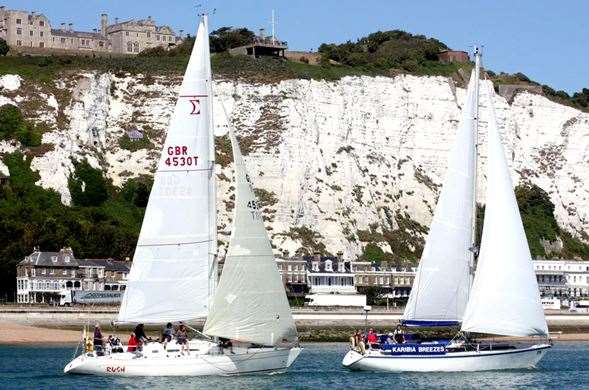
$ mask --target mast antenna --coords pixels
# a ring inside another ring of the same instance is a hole
[[[275,43],[276,41],[276,24],[275,15],[275,11],[276,10],[272,9],[271,17],[272,35],[272,42]]]

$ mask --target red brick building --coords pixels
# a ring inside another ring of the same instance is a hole
[[[447,50],[443,50],[438,54],[439,61],[448,64],[454,62],[464,63],[465,62],[469,62],[470,60],[468,53],[464,51]]]

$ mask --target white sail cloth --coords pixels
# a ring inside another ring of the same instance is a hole
[[[210,154],[212,149],[210,109],[211,99],[209,95],[210,71],[209,45],[206,17],[199,26],[195,43],[180,90],[180,94],[170,123],[149,199],[118,319],[119,322],[152,323],[185,320],[206,316],[208,311],[210,252],[214,238],[210,226],[211,182],[215,178],[211,171]]]
[[[487,182],[486,207],[480,253],[470,298],[466,308],[462,327],[462,331],[514,336],[547,335],[548,331],[528,245],[515,196],[496,121],[496,116],[492,99],[494,92],[490,83],[486,83],[489,111],[488,139]]]
[[[290,345],[297,341],[297,333],[283,285],[274,257],[271,246],[262,218],[260,207],[257,201],[235,136],[230,129],[229,133],[233,150],[236,187],[235,209],[233,230],[219,283],[216,290],[211,310],[204,327],[204,334],[264,345]]]
[[[476,106],[476,75],[473,69],[467,91],[466,100],[462,110],[462,116],[453,146],[449,154],[448,169],[438,201],[417,272],[403,318],[409,324],[423,322],[455,322],[461,320],[468,298],[470,287],[470,271],[472,254],[469,249],[472,245],[473,196],[475,175],[475,154],[474,141]]]

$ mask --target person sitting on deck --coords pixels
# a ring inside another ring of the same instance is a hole
[[[143,343],[150,341],[146,335],[144,329],[144,324],[140,323],[135,327],[134,331],[135,337],[137,342],[138,350],[141,350],[142,348]]]
[[[401,344],[405,343],[405,339],[404,332],[401,327],[401,325],[397,325],[397,326],[394,332],[394,339],[395,343],[400,344]]]
[[[176,336],[177,342],[180,346],[181,353],[183,356],[186,349],[187,355],[190,355],[190,350],[188,342],[188,333],[186,328],[184,324],[180,323],[178,330],[176,332]]]
[[[128,341],[128,345],[127,352],[136,352],[138,343],[134,332],[132,332]]]
[[[102,356],[104,353],[104,346],[103,337],[101,331],[100,325],[97,323],[95,326],[93,340],[94,350],[98,356]]]
[[[378,344],[378,339],[377,335],[372,328],[370,328],[366,338],[369,348],[373,348],[371,347],[375,344]]]
[[[174,335],[174,329],[172,323],[168,322],[162,332],[162,336],[161,337],[160,342],[164,344],[164,349],[166,349],[167,345],[172,339]]]
[[[357,330],[355,336],[354,335],[355,339],[356,349],[359,353],[364,354],[365,354],[365,347],[364,338],[363,334],[361,330]]]
[[[218,343],[220,350],[221,353],[223,353],[224,348],[229,348],[231,354],[234,354],[232,342],[231,340],[227,338],[219,337],[219,343]]]

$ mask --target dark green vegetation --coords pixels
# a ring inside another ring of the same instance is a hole
[[[439,62],[438,57],[439,52],[448,48],[444,43],[432,38],[427,38],[422,35],[415,35],[399,30],[383,32],[379,31],[359,39],[355,42],[348,41],[342,44],[323,44],[318,48],[321,55],[321,61],[324,66],[335,63],[364,70],[385,73],[412,73],[422,75],[450,75],[456,72],[461,65],[457,64],[443,64]]]
[[[246,28],[222,27],[210,33],[210,51],[214,53],[223,52],[233,48],[246,45],[251,43],[255,35],[253,32]]]
[[[589,259],[589,245],[583,243],[559,226],[554,216],[554,206],[551,202],[547,193],[540,188],[534,185],[521,185],[516,188],[516,195],[522,219],[528,240],[529,247],[533,257],[543,257],[547,256],[565,258],[576,258]],[[541,240],[556,241],[559,236],[563,243],[563,249],[557,253],[547,253],[541,244]]]
[[[4,39],[0,38],[0,56],[5,56],[9,51],[9,47],[7,43]]]
[[[124,149],[134,152],[141,149],[150,149],[154,146],[150,141],[148,136],[145,132],[142,139],[135,140],[131,140],[128,135],[129,134],[124,134],[119,140],[119,146]]]
[[[6,104],[0,107],[0,140],[16,139],[26,146],[38,146],[41,144],[42,134],[42,129],[38,126],[25,120],[19,108],[10,104]]]
[[[121,259],[132,256],[151,185],[151,180],[146,178],[129,180],[122,189],[115,188],[105,179],[100,171],[93,168],[85,162],[77,163],[69,184],[73,202],[72,207],[64,206],[56,192],[44,189],[34,184],[39,180],[38,174],[30,169],[31,157],[16,153],[3,156],[3,160],[10,170],[9,185],[0,189],[0,297],[8,293],[10,298],[15,288],[15,265],[31,252],[34,246],[38,246],[47,251],[56,251],[65,246],[71,246],[78,258],[99,258],[110,257]]]

